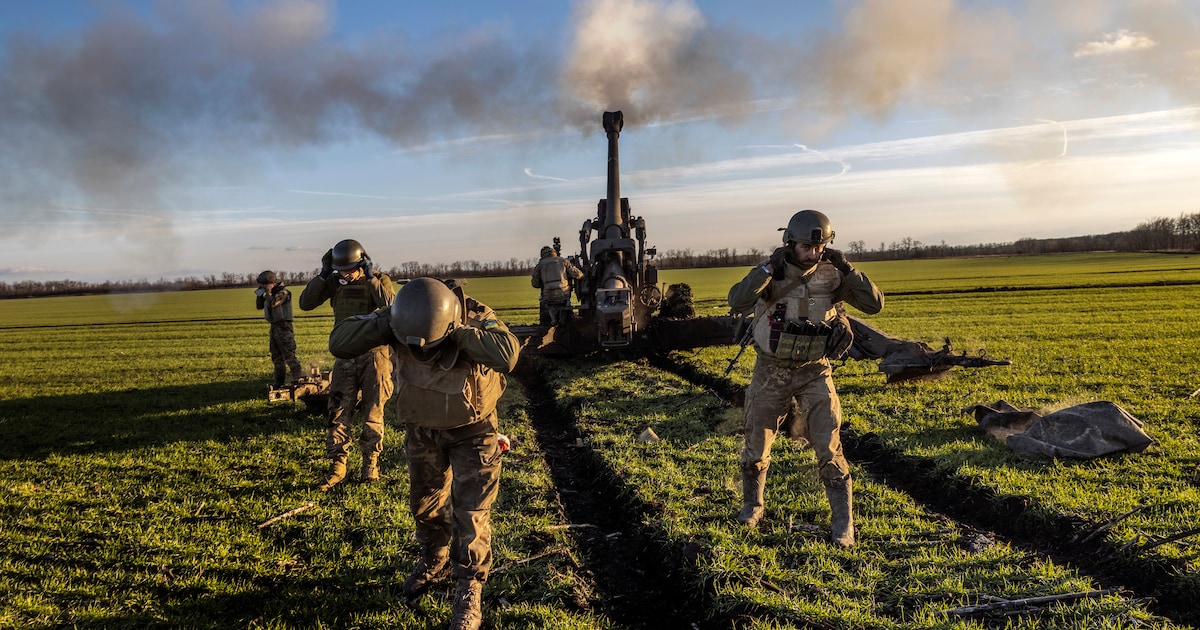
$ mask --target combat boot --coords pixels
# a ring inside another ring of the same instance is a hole
[[[274,387],[281,387],[285,384],[285,380],[287,373],[286,368],[282,367],[276,367],[274,370],[274,378],[273,383]]]
[[[832,512],[831,525],[831,541],[834,545],[845,548],[853,546],[855,542],[855,531],[852,512],[852,485],[851,478],[848,474],[844,479],[822,479]]]
[[[360,479],[362,483],[370,484],[380,480],[380,475],[377,463],[377,458],[371,457],[364,457],[362,465]]]
[[[412,572],[401,585],[401,592],[408,597],[415,597],[420,595],[432,585],[449,577],[451,572],[448,547],[423,547],[420,557]]]
[[[766,478],[766,470],[754,472],[743,471],[742,479],[743,495],[743,505],[737,517],[738,522],[748,527],[755,527],[764,515],[764,494]]]
[[[452,606],[452,617],[448,630],[477,630],[482,624],[481,600],[482,582],[472,579],[458,579]]]
[[[345,461],[340,460],[331,462],[326,478],[318,488],[322,492],[326,492],[345,479],[346,471]]]

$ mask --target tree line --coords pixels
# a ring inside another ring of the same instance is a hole
[[[1013,242],[966,245],[926,244],[908,237],[871,248],[862,240],[848,242],[843,248],[852,261],[867,261],[986,256],[1021,255],[1105,251],[1128,252],[1200,252],[1200,212],[1173,218],[1155,218],[1139,224],[1132,230],[1105,234],[1040,239],[1023,238]],[[0,298],[9,298],[100,293],[121,293],[243,287],[256,285],[258,271],[242,274],[227,272],[218,275],[112,281],[92,283],[70,280],[0,282]],[[523,275],[531,273],[538,260],[512,257],[506,261],[481,262],[473,260],[438,263],[405,262],[383,271],[394,279],[428,276],[450,278]],[[772,250],[752,247],[742,251],[732,248],[713,249],[700,253],[687,249],[672,249],[659,252],[654,261],[661,269],[677,269],[753,265],[768,258]],[[303,286],[318,272],[315,268],[305,272],[276,271],[278,277],[289,286]]]

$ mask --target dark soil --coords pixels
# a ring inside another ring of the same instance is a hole
[[[662,539],[642,524],[644,514],[653,514],[658,508],[637,499],[616,472],[612,470],[584,444],[571,416],[556,411],[552,394],[542,378],[531,369],[525,368],[516,375],[524,387],[530,402],[529,411],[539,445],[549,467],[576,546],[581,551],[600,597],[594,610],[624,628],[715,628],[708,612],[704,594],[687,586],[699,583],[687,566],[685,549]]]

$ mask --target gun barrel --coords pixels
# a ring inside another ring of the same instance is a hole
[[[607,195],[606,200],[606,209],[602,231],[603,238],[619,238],[621,233],[608,234],[610,226],[620,226],[624,223],[621,211],[621,199],[619,173],[618,137],[623,126],[623,115],[621,111],[603,113],[602,123],[608,139]]]

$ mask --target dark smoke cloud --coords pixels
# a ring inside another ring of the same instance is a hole
[[[629,125],[710,117],[735,121],[753,110],[756,99],[787,100],[808,131],[830,129],[861,116],[884,120],[909,99],[961,112],[988,106],[986,94],[1012,98],[1057,78],[1067,91],[1087,87],[1070,60],[1044,64],[1038,54],[1047,49],[1070,51],[1125,27],[1152,44],[1120,55],[1121,63],[1100,64],[1090,55],[1087,69],[1104,74],[1110,92],[1132,100],[1149,88],[1197,96],[1198,7],[1183,0],[1117,1],[1053,2],[1039,0],[1017,8],[1041,18],[1018,20],[1001,5],[933,0],[867,0],[836,5],[843,11],[839,29],[807,41],[769,41],[729,25],[711,24],[689,1],[585,0],[575,4],[565,51],[554,43],[520,42],[489,32],[468,33],[433,53],[418,53],[404,35],[350,43],[331,36],[335,5],[319,0],[277,0],[245,7],[218,0],[155,4],[152,16],[115,11],[84,31],[48,41],[29,36],[11,38],[0,56],[0,217],[79,206],[104,210],[103,217],[169,210],[164,188],[186,182],[222,180],[264,149],[320,146],[358,136],[382,137],[402,147],[475,135],[524,133],[572,127],[595,134],[599,111],[623,109]],[[1058,118],[1059,111],[1031,115]]]

